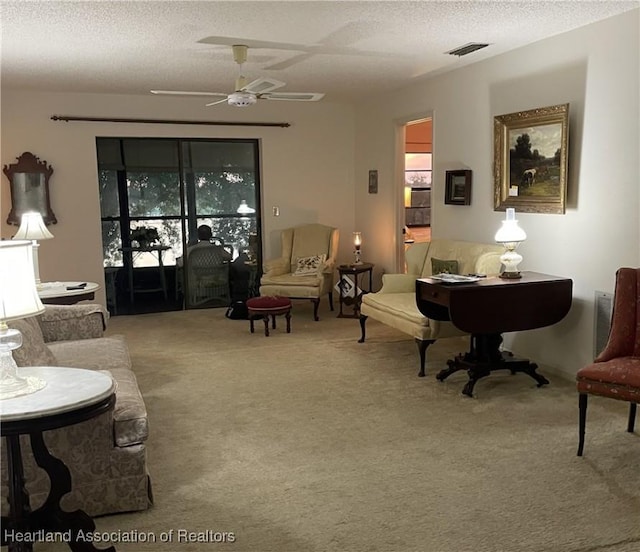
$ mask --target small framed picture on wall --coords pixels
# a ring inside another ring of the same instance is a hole
[[[368,193],[373,194],[378,194],[378,170],[369,170]]]
[[[471,194],[472,170],[456,170],[454,171],[446,171],[445,204],[458,205],[470,205],[471,201]]]

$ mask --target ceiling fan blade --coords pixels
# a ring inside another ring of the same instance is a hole
[[[244,86],[241,90],[249,92],[257,95],[267,93],[271,91],[285,86],[287,84],[276,79],[268,78],[259,78]]]
[[[306,45],[255,40],[244,38],[217,36],[209,36],[197,41],[199,43],[218,45],[234,46],[235,45],[245,45],[250,48],[272,49],[305,51],[307,49]]]
[[[151,94],[162,95],[175,95],[198,96],[227,96],[227,94],[223,93],[210,92],[190,91],[182,91],[160,90],[150,90]]]
[[[306,60],[312,57],[314,55],[311,53],[301,53],[303,54],[298,54],[286,60],[265,67],[265,70],[282,70],[287,68],[293,65]]]
[[[228,101],[228,97],[226,97],[222,99],[217,101],[205,104],[205,107],[215,106],[216,105],[227,102]]]
[[[259,97],[262,99],[272,100],[289,101],[319,101],[324,97],[325,93],[310,93],[288,92],[284,92],[282,93],[268,93]]]

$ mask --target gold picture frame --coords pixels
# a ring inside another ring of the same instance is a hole
[[[569,103],[502,115],[494,117],[494,210],[503,211],[511,206],[520,212],[560,214],[565,214],[568,159],[568,125]]]

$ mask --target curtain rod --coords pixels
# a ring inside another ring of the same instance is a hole
[[[290,123],[282,122],[277,123],[263,122],[211,121],[177,120],[150,119],[116,118],[88,117],[82,117],[54,115],[50,118],[55,121],[59,121],[72,122],[76,121],[85,122],[102,122],[125,123],[141,123],[164,124],[180,124],[203,125],[234,126],[280,127],[284,128],[291,127]]]

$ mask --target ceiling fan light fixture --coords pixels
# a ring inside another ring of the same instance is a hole
[[[228,95],[227,101],[228,105],[236,107],[247,107],[252,105],[256,103],[257,99],[256,95],[248,92],[239,91]]]

